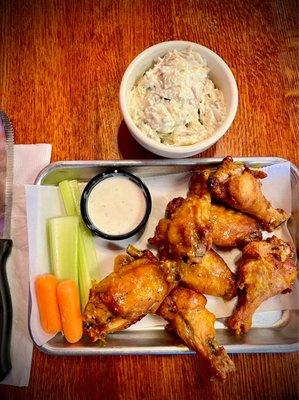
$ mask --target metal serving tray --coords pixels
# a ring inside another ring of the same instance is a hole
[[[97,355],[142,354],[179,354],[194,353],[181,343],[179,339],[167,332],[162,326],[144,330],[129,330],[109,335],[106,345],[89,343],[85,338],[75,344],[68,344],[60,333],[41,347],[36,344],[29,325],[32,341],[43,352],[54,355]],[[97,174],[108,169],[121,168],[143,178],[152,176],[172,174],[189,171],[197,165],[205,165],[212,168],[217,166],[223,158],[201,158],[198,159],[168,160],[164,159],[160,160],[80,161],[70,161],[53,163],[40,172],[35,182],[36,185],[56,185],[64,179],[77,179],[82,182],[87,181]],[[217,329],[217,341],[224,346],[229,353],[254,353],[299,351],[299,311],[287,310],[282,313],[280,320],[265,327],[254,327],[243,337],[239,338],[234,336],[226,329]],[[299,238],[299,172],[297,167],[291,163],[292,209],[292,216],[288,222],[290,231],[298,252]],[[264,167],[288,160],[278,158],[254,157],[250,158],[234,158],[235,161],[243,162],[252,167]],[[30,322],[31,305],[31,300],[29,306],[29,320]]]

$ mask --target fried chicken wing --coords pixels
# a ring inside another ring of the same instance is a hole
[[[204,256],[199,263],[191,264],[181,263],[179,270],[181,281],[183,285],[200,293],[221,297],[226,300],[230,300],[237,295],[237,283],[234,275],[220,255],[213,250],[211,248]]]
[[[168,228],[170,223],[170,219],[166,218],[162,218],[158,223],[155,229],[155,232],[153,237],[148,239],[149,244],[157,248],[158,252],[159,258],[163,260],[167,259],[171,257],[170,253],[169,244],[168,240],[167,235]],[[183,198],[180,199],[184,200]]]
[[[262,232],[260,226],[256,220],[247,215],[220,205],[212,204],[211,207],[210,217],[212,225],[212,239],[214,244],[221,247],[242,247],[251,241],[256,240],[262,240]]]
[[[187,198],[176,198],[168,203],[165,214],[165,218],[159,221],[154,237],[149,239],[149,243],[158,248],[159,253],[162,258],[170,258],[177,259],[184,258],[191,261],[197,262],[203,257],[205,253],[212,245],[210,214],[211,201],[206,182],[202,175],[197,179],[202,179],[201,190],[195,194],[188,194]]]
[[[89,300],[85,308],[83,315],[83,326],[84,332],[92,342],[99,340],[104,340],[108,334],[125,329],[139,320],[148,313],[154,313],[171,289],[175,287],[177,283],[177,271],[175,262],[165,261],[160,262],[149,250],[136,252],[133,248],[129,248],[129,257],[119,257],[117,261],[117,271],[113,272],[101,281],[95,282],[90,291]]]
[[[294,252],[290,245],[274,236],[262,241],[249,243],[243,250],[242,256],[238,263],[238,283],[241,290],[239,297],[237,306],[233,314],[228,320],[228,326],[237,336],[246,333],[251,327],[253,314],[263,301],[284,291],[288,291],[295,281],[297,276],[297,270],[294,258]]]
[[[223,247],[241,247],[253,240],[262,240],[262,232],[259,224],[255,219],[247,215],[220,205],[211,203],[210,218],[212,226],[212,239],[214,244]],[[198,194],[202,192],[203,181],[205,185],[206,185],[212,172],[208,169],[202,170],[199,169],[194,171],[190,179],[189,186],[189,194]]]
[[[171,254],[176,258],[186,257],[191,261],[196,261],[201,258],[210,247],[212,243],[209,217],[210,209],[210,200],[208,194],[204,199],[194,195],[185,198],[181,206],[176,209],[171,218],[167,231],[167,237]]]
[[[157,314],[163,317],[169,324],[169,325],[186,344],[188,347],[194,350],[207,360],[210,366],[214,375],[221,380],[225,380],[229,373],[235,370],[234,364],[227,354],[224,348],[217,343],[215,336],[215,330],[214,325],[216,317],[205,308],[206,300],[204,296],[187,288],[177,287],[167,296],[157,311]]]
[[[283,209],[275,209],[262,193],[260,180],[268,175],[261,171],[254,171],[239,163],[235,163],[231,157],[226,157],[216,171],[211,173],[209,177],[209,188],[213,199],[222,201],[232,207],[253,216],[261,222],[263,228],[270,232],[277,228],[281,224],[288,219],[288,215]]]

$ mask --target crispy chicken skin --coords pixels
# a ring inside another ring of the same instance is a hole
[[[210,210],[211,204],[210,195],[207,189],[207,182],[201,174],[198,179],[201,180],[201,190],[194,194],[190,193],[185,199],[181,197],[173,199],[166,207],[165,217],[157,225],[154,237],[149,239],[149,243],[158,248],[159,254],[163,259],[167,258],[178,259],[183,258],[192,262],[198,262],[210,248],[212,244],[210,216]]]
[[[209,219],[210,207],[210,198],[208,194],[204,199],[194,195],[185,198],[181,206],[177,208],[172,217],[168,226],[167,237],[171,254],[176,258],[186,257],[192,261],[196,261],[202,257],[212,244],[210,223]]]
[[[253,218],[247,215],[232,209],[216,204],[211,203],[210,218],[212,226],[212,239],[214,244],[223,247],[242,247],[249,242],[253,240],[262,240],[262,232],[259,223]],[[202,171],[199,169],[195,169],[190,179],[189,186],[189,194],[197,194],[202,192],[203,179],[206,185],[212,172],[208,168]]]
[[[259,180],[267,176],[264,172],[251,170],[242,164],[235,163],[231,157],[226,157],[215,171],[210,174],[209,179],[209,188],[213,199],[222,201],[232,207],[253,216],[260,221],[263,228],[270,232],[277,228],[281,224],[288,219],[288,215],[284,210],[273,208],[270,202],[264,196],[261,189],[261,184]]]
[[[139,320],[148,313],[154,313],[171,289],[177,285],[177,271],[175,262],[165,261],[160,262],[149,250],[139,251],[129,248],[129,257],[118,258],[117,264],[117,272],[113,272],[101,281],[95,282],[90,291],[89,300],[85,308],[83,315],[83,328],[90,341],[104,340],[108,334],[125,329]]]
[[[235,277],[223,259],[215,251],[211,249],[205,255],[199,263],[191,264],[181,263],[179,269],[180,278],[183,285],[200,293],[221,297],[226,300],[230,300],[237,295],[237,283]]]
[[[220,205],[212,204],[211,207],[210,217],[212,225],[212,239],[214,244],[221,247],[242,247],[251,241],[256,240],[262,240],[262,232],[259,223],[253,218],[248,215],[242,213],[225,207]]]
[[[216,317],[205,308],[206,300],[204,296],[192,290],[185,288],[177,287],[167,296],[157,311],[157,314],[161,316],[169,323],[169,327],[174,330],[179,337],[185,342],[188,347],[194,350],[206,359],[211,368],[213,375],[221,380],[225,380],[228,374],[236,369],[234,364],[227,354],[224,348],[217,343],[215,336],[215,330],[214,325]]]
[[[241,290],[239,295],[237,307],[228,321],[229,328],[237,335],[245,334],[251,327],[253,314],[263,301],[282,292],[288,291],[296,280],[297,274],[297,270],[294,258],[294,252],[290,245],[274,236],[262,241],[249,243],[243,250],[242,256],[238,263],[238,284]]]

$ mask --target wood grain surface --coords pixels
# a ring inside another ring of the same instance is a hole
[[[158,157],[141,148],[132,138],[121,118],[118,100],[119,84],[129,62],[146,47],[165,40],[182,39],[201,43],[218,53],[230,66],[236,78],[239,90],[239,106],[236,119],[228,132],[217,144],[199,156],[280,156],[299,164],[298,73],[298,1],[222,0],[114,1],[76,0],[0,0],[0,107],[10,115],[14,125],[16,143],[53,143],[52,160],[122,159],[148,159]],[[0,399],[197,399],[298,399],[298,354],[277,354],[237,355],[233,356],[238,371],[224,384],[208,382],[204,366],[198,356],[127,356],[105,357],[50,357],[34,349],[30,383],[26,389],[0,385]]]

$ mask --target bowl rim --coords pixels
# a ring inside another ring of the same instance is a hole
[[[207,149],[220,139],[227,131],[233,122],[237,113],[238,103],[238,87],[234,76],[231,70],[224,60],[216,53],[207,47],[195,42],[180,40],[173,41],[166,41],[156,44],[145,49],[134,58],[128,66],[121,81],[119,95],[120,106],[123,117],[124,120],[132,134],[137,136],[140,140],[149,146],[166,153],[168,152],[177,154],[193,152],[202,148]],[[215,131],[211,136],[197,143],[183,146],[173,145],[167,145],[156,141],[146,136],[135,124],[130,116],[126,102],[126,93],[127,81],[132,71],[148,54],[150,52],[160,48],[167,51],[168,47],[175,49],[175,47],[180,45],[191,46],[195,46],[198,50],[202,50],[211,54],[223,68],[225,72],[232,90],[232,105],[224,121]]]
[[[85,224],[95,235],[107,240],[122,240],[127,239],[133,236],[143,229],[147,223],[151,212],[152,206],[152,202],[151,195],[149,190],[143,181],[137,176],[122,169],[114,168],[100,173],[91,178],[85,187],[81,196],[80,207],[82,218]],[[139,223],[134,228],[129,231],[122,234],[109,234],[104,231],[99,229],[94,223],[88,212],[88,201],[90,194],[96,186],[104,180],[112,178],[118,176],[122,176],[129,180],[133,181],[139,188],[142,192],[145,199],[145,212],[143,217]]]

